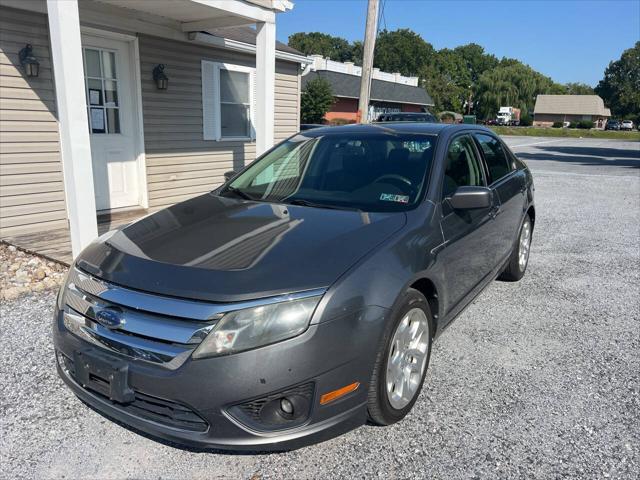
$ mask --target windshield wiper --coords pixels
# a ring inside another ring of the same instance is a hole
[[[223,193],[229,192],[233,193],[242,198],[248,200],[255,200],[254,198],[245,192],[241,190],[236,187],[228,186],[224,191]]]
[[[360,209],[352,207],[344,207],[335,205],[331,205],[316,203],[303,199],[294,199],[287,202],[288,204],[295,205],[310,207],[315,208],[321,208],[339,210],[357,211],[361,211]]]

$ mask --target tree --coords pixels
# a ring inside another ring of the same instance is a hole
[[[374,53],[374,66],[384,71],[393,73],[398,72],[406,76],[414,76],[431,60],[435,52],[433,46],[425,41],[420,35],[409,29],[400,29],[393,31],[382,30],[378,35]]]
[[[353,57],[353,48],[346,39],[329,35],[319,32],[312,32],[308,33],[300,32],[289,36],[288,41],[288,45],[298,50],[306,55],[318,54],[324,57],[328,57],[332,60],[341,62],[352,61]]]
[[[565,84],[566,93],[572,95],[592,95],[595,93],[593,87],[584,83],[574,82],[569,83]]]
[[[640,120],[640,40],[632,48],[625,50],[622,54],[620,59],[609,64],[604,73],[604,77],[599,83],[595,90],[597,94],[603,98],[605,102],[611,109],[613,115],[620,117],[634,117]]]
[[[525,115],[532,111],[538,94],[560,93],[564,91],[564,87],[554,82],[549,78],[537,72],[527,65],[510,61],[494,69],[487,71],[480,77],[477,87],[477,109],[481,117],[486,118],[494,116],[497,112],[500,106],[511,106],[520,108]]]
[[[302,92],[301,97],[301,117],[302,123],[310,123],[315,124],[322,123],[324,116],[330,109],[334,102],[333,94],[330,83],[323,78],[319,77],[308,82]]]
[[[494,68],[498,66],[499,60],[493,55],[485,53],[484,48],[479,45],[474,43],[473,43],[457,47],[452,51],[463,59],[470,77],[470,79],[473,84],[477,83],[481,75],[486,71]]]

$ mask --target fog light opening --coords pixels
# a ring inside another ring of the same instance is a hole
[[[289,399],[285,397],[280,400],[280,409],[287,415],[293,415],[294,413],[294,407],[292,403]]]

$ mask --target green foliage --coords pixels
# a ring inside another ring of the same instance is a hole
[[[595,90],[597,94],[601,96],[610,108],[614,116],[636,118],[640,115],[640,40],[635,45],[635,46],[624,51],[619,60],[611,62],[605,71],[604,77],[599,83]]]
[[[347,40],[319,32],[312,32],[308,33],[300,32],[290,36],[288,40],[288,45],[298,50],[306,55],[318,54],[340,62],[353,61],[353,48]]]
[[[374,55],[374,66],[386,72],[397,72],[407,76],[414,76],[421,70],[424,65],[428,64],[434,55],[435,51],[432,45],[428,43],[418,34],[409,29],[399,29],[394,31],[382,30],[377,37]]]
[[[593,123],[592,121],[582,120],[577,122],[577,128],[580,129],[589,129],[593,128]]]
[[[308,82],[302,92],[301,97],[301,119],[302,123],[310,123],[315,124],[323,122],[324,115],[329,111],[334,101],[333,95],[330,83],[323,78],[320,77]]]
[[[484,72],[498,66],[499,60],[493,55],[485,53],[484,48],[479,45],[474,43],[469,44],[457,47],[452,52],[464,61],[471,82],[475,84]]]
[[[573,129],[577,129],[578,127],[578,122],[576,121],[571,121],[569,124],[569,128]]]
[[[554,122],[552,125],[553,128],[562,128],[563,126],[563,122]]]
[[[330,121],[329,122],[330,125],[335,126],[339,126],[356,123],[354,122],[356,121],[343,118],[335,118]]]
[[[587,130],[569,129],[567,128],[519,127],[493,126],[495,127],[489,127],[499,135],[515,135],[522,136],[545,137],[599,138],[606,139],[622,139],[632,141],[640,141],[640,132],[636,131],[631,132],[619,131],[607,131],[595,129]]]
[[[522,112],[533,111],[537,95],[557,92],[558,88],[563,89],[549,78],[537,72],[527,65],[508,61],[494,69],[484,72],[481,76],[476,87],[477,113],[483,118],[493,118],[501,106],[511,106],[520,108]]]
[[[528,114],[522,114],[520,120],[520,126],[531,126],[533,123],[533,118]]]
[[[595,93],[593,87],[583,83],[575,82],[571,82],[566,84],[565,85],[565,93],[572,95],[592,95]]]

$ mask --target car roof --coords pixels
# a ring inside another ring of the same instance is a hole
[[[305,131],[303,134],[306,136],[315,137],[329,135],[341,135],[371,133],[387,133],[392,134],[397,133],[418,134],[441,135],[444,131],[448,132],[458,130],[474,130],[486,132],[492,131],[483,126],[467,124],[452,124],[417,122],[405,122],[384,122],[369,124],[356,124],[341,126],[323,127]]]

